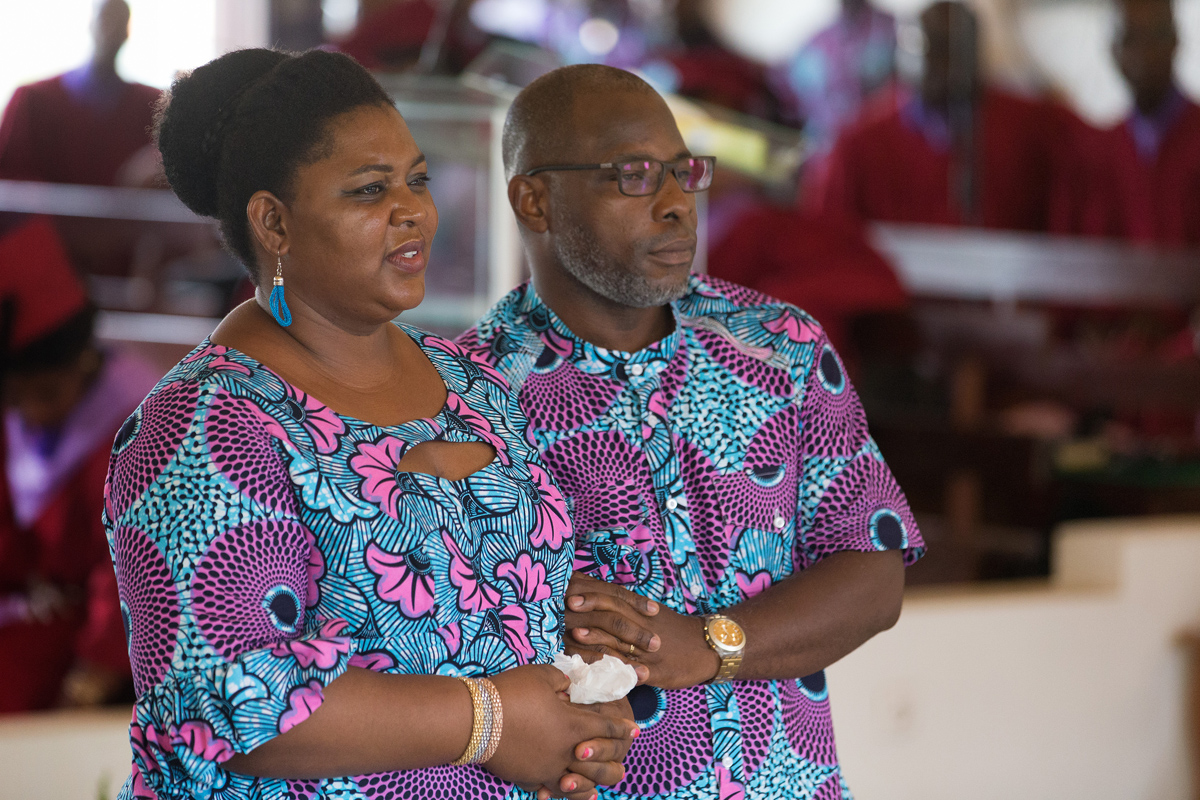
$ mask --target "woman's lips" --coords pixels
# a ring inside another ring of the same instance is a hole
[[[406,272],[414,273],[422,271],[426,265],[424,254],[424,243],[420,240],[412,240],[402,244],[387,254],[385,260],[389,263]]]

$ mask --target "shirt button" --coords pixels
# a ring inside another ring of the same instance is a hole
[[[678,506],[678,501],[674,498],[669,498],[666,502],[666,507],[670,510],[675,510]]]
[[[731,769],[733,764],[733,760],[731,756],[727,755],[721,758],[722,763],[727,769]]]
[[[629,371],[632,375],[638,376],[642,375],[644,370],[643,366],[640,364],[635,364],[630,366]]]
[[[773,520],[775,528],[780,530],[784,528],[786,521],[781,513],[777,512]]]

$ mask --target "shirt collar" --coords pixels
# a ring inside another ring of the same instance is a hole
[[[1126,123],[1140,157],[1145,160],[1152,160],[1156,158],[1162,142],[1185,108],[1186,102],[1184,95],[1173,84],[1159,109],[1150,115],[1145,115],[1135,107]]]
[[[918,93],[914,91],[903,100],[900,110],[901,119],[908,127],[921,135],[931,147],[940,152],[945,152],[950,149],[952,138],[949,123],[944,114],[926,104]]]
[[[539,296],[532,282],[528,282],[518,309],[519,320],[535,331],[545,344],[582,372],[624,381],[644,380],[659,375],[667,366],[678,350],[685,321],[676,301],[670,305],[674,323],[674,330],[665,337],[637,351],[629,352],[600,347],[577,336]],[[688,292],[693,289],[697,279],[694,274],[689,280]]]

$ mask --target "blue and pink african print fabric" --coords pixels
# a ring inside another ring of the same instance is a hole
[[[709,277],[692,276],[689,293],[674,306],[675,332],[635,354],[606,350],[577,338],[526,284],[508,295],[459,343],[508,377],[529,420],[529,435],[572,506],[580,568],[630,587],[683,613],[708,613],[732,606],[837,551],[900,549],[911,564],[924,548],[907,502],[869,435],[863,409],[820,325],[798,309],[741,287]],[[602,798],[848,798],[838,765],[824,673],[788,681],[745,681],[667,691],[638,686],[629,696],[643,732],[632,744],[625,781],[600,793]]]
[[[491,798],[527,796],[475,765],[311,781],[257,779],[227,772],[220,765],[235,753],[244,753],[303,722],[323,702],[323,688],[351,666],[391,673],[487,675],[528,663],[549,663],[562,646],[563,601],[573,557],[572,529],[564,498],[525,438],[525,422],[503,378],[447,340],[406,328],[447,383],[448,398],[438,415],[384,428],[337,414],[239,351],[206,342],[172,370],[121,428],[113,449],[105,511],[138,696],[131,727],[133,771],[122,798]],[[497,453],[491,464],[461,481],[396,470],[409,447],[433,441],[489,443]]]

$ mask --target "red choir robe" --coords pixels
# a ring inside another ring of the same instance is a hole
[[[857,316],[868,313],[903,309],[910,299],[888,262],[868,244],[859,226],[827,220],[819,220],[795,210],[760,205],[743,213],[708,253],[708,273],[738,283],[800,307],[820,322],[843,357],[853,358],[848,336],[850,322]]]
[[[1127,121],[1102,131],[1080,122],[1072,126],[1061,153],[1051,200],[1050,225],[1052,232],[1117,238],[1175,246],[1200,246],[1200,105],[1184,98],[1183,108],[1163,135],[1155,155],[1141,156]]]
[[[161,94],[160,90],[137,83],[105,81],[90,85],[84,69],[21,87],[13,95],[0,122],[0,179],[108,186],[122,183],[122,168],[140,151],[152,145],[153,106]],[[75,263],[87,274],[128,275],[138,240],[148,228],[149,223],[62,216],[55,221]]]
[[[115,578],[100,514],[112,439],[116,432],[115,427],[53,495],[44,511],[29,528],[16,522],[5,481],[5,502],[0,505],[0,602],[9,603],[8,620],[0,619],[0,684],[0,713],[31,711],[51,706],[58,698],[64,676],[77,659],[123,674],[131,673]],[[28,597],[31,580],[51,585],[65,594],[68,604],[46,620],[28,619],[13,606]]]
[[[64,675],[77,659],[124,674],[130,670],[116,584],[101,518],[109,453],[118,428],[157,380],[156,370],[129,356],[109,354],[98,379],[64,425],[55,463],[45,472],[11,469],[22,455],[31,455],[14,412],[6,412],[0,425],[0,655],[0,713],[42,709],[57,700]],[[15,352],[59,328],[85,306],[86,296],[54,227],[44,218],[35,218],[0,239],[0,309],[15,316],[6,323],[9,350]],[[63,601],[52,614],[34,614],[46,592],[36,586],[50,587]],[[28,475],[48,475],[48,481],[30,481]]]
[[[64,75],[17,88],[0,120],[0,179],[23,180],[95,185],[114,185],[121,167],[140,149],[152,143],[150,131],[153,120],[153,107],[160,94],[160,90],[137,83],[125,83],[114,100],[101,106],[81,102],[72,95],[64,83]]]
[[[869,220],[950,225],[969,224],[951,190],[952,155],[948,146],[935,142],[905,111],[916,99],[881,98],[840,136],[823,171],[809,191],[809,201],[819,213],[863,221]],[[977,116],[979,208],[976,224],[994,228],[1037,231],[1046,227],[1052,145],[1067,113],[1053,104],[1025,99],[988,87],[980,102]]]

